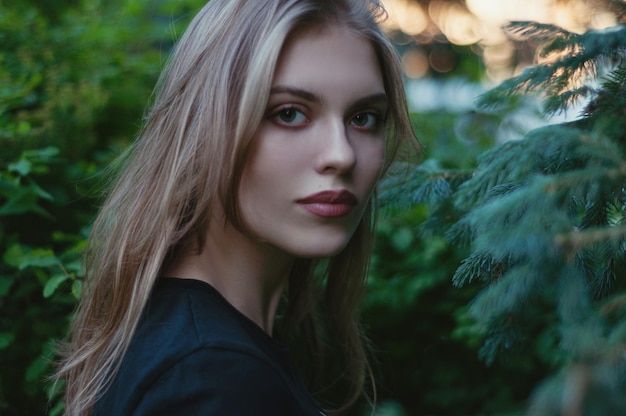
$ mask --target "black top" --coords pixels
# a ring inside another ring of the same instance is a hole
[[[210,284],[190,279],[162,278],[157,281],[151,297],[119,370],[109,388],[94,406],[94,414],[102,416],[147,415],[293,415],[319,416],[323,413],[310,395],[293,369],[286,346],[275,340],[231,305]]]

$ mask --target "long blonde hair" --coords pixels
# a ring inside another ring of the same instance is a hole
[[[237,198],[241,175],[249,155],[252,138],[264,115],[264,104],[268,100],[274,69],[283,44],[292,33],[306,26],[338,25],[349,28],[370,41],[378,56],[390,105],[387,123],[387,167],[402,142],[417,143],[410,125],[397,56],[377,24],[385,12],[376,0],[211,0],[195,17],[177,44],[158,83],[154,102],[138,138],[123,158],[121,172],[95,221],[85,257],[87,274],[83,294],[71,325],[69,340],[58,348],[60,360],[55,380],[65,380],[65,407],[68,415],[89,415],[95,402],[108,386],[129,344],[155,281],[179,248],[195,240],[201,247],[212,209],[218,204],[223,205],[228,221],[243,229]],[[369,368],[359,323],[358,306],[365,284],[372,243],[373,201],[352,239],[342,252],[330,260],[323,275],[325,315],[352,387],[343,407],[350,406],[362,393]],[[322,346],[313,316],[317,304],[315,288],[323,285],[314,277],[317,261],[301,259],[293,268],[288,289],[285,320],[293,327],[309,328],[305,335],[313,346]]]

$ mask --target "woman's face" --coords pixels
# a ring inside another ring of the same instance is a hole
[[[320,30],[302,32],[288,41],[282,50],[273,81],[264,119],[255,136],[251,157],[244,171],[239,194],[243,217],[251,232],[263,242],[291,255],[301,257],[325,257],[336,254],[346,246],[362,217],[380,173],[384,157],[384,125],[387,103],[381,70],[375,53],[369,42],[342,28],[331,27]]]

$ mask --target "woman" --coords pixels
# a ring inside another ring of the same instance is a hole
[[[139,137],[126,156],[120,175],[96,220],[90,240],[84,293],[71,328],[71,339],[61,350],[62,361],[56,378],[66,380],[66,414],[137,415],[151,414],[316,415],[323,413],[294,372],[286,348],[274,333],[275,316],[280,309],[281,338],[300,339],[313,371],[326,344],[331,344],[351,388],[339,411],[348,408],[362,394],[369,368],[358,320],[358,303],[363,291],[371,248],[375,184],[404,141],[418,145],[410,126],[397,58],[376,23],[383,11],[377,2],[361,0],[211,0],[197,15],[177,45],[160,80],[156,99]],[[317,326],[318,316],[324,316],[324,326]]]

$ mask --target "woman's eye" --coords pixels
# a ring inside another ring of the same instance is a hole
[[[279,124],[287,126],[300,126],[305,124],[308,122],[308,118],[304,114],[303,112],[296,108],[288,107],[280,110],[273,114],[272,119]]]
[[[352,118],[351,123],[354,126],[360,129],[368,130],[372,130],[377,128],[379,124],[379,116],[374,113],[358,113]]]

